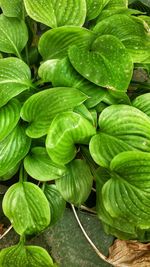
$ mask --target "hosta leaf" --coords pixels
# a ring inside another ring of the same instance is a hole
[[[149,198],[150,194],[150,154],[136,151],[126,152],[121,153],[114,158],[110,164],[110,168],[112,172],[111,179],[105,183],[102,189],[102,197],[105,208],[110,215],[115,218],[119,217],[123,218],[138,227],[142,229],[150,229],[150,223],[148,218],[150,217],[150,202]]]
[[[85,79],[78,73],[75,70],[70,63],[68,58],[65,58],[60,60],[55,59],[49,60],[45,62],[40,66],[39,71],[39,75],[42,79],[43,81],[48,82],[48,81],[52,82],[53,86],[55,87],[61,86],[74,87],[78,89],[90,97],[85,101],[85,104],[87,108],[91,108],[97,105],[104,97],[106,93],[106,90],[90,82],[86,79]]]
[[[12,224],[16,232],[21,235],[24,234],[29,235],[34,234],[43,230],[49,225],[50,221],[50,211],[49,204],[43,192],[39,187],[32,183],[28,182],[19,182],[15,184],[14,184],[9,188],[4,197],[2,205],[3,205],[3,210],[6,217],[8,217]]]
[[[75,26],[62,26],[64,27],[59,27],[55,29],[52,29],[44,33],[40,39],[38,45],[39,51],[42,56],[44,60],[51,59],[62,58],[66,56],[67,56],[69,46],[72,45],[76,44],[80,47],[88,47],[97,35],[93,33],[93,32],[87,29]]]
[[[31,80],[30,82],[31,74],[29,67],[21,60],[16,58],[3,58],[5,59],[0,59],[0,107],[1,107],[7,103],[10,99],[24,91],[28,89],[31,85]]]
[[[25,131],[23,127],[17,125],[11,133],[4,139],[0,142],[0,177],[4,175],[10,171],[25,157],[29,150],[31,142],[30,138],[27,135],[26,137]]]
[[[60,193],[57,189],[55,185],[52,185],[46,184],[44,188],[44,194],[45,194],[50,206],[51,216],[51,220],[50,225],[52,225],[56,223],[62,216],[64,212],[66,206],[66,202],[63,198]]]
[[[23,14],[23,0],[0,0],[0,6],[2,10],[4,15],[8,17],[17,17],[21,18]]]
[[[95,119],[93,117],[91,113],[86,107],[84,104],[82,104],[74,108],[74,112],[79,114],[83,116],[85,118],[90,121],[90,123],[96,127],[95,123]]]
[[[31,142],[29,138],[29,137],[26,136],[24,128],[20,126],[16,126],[12,132],[4,139],[0,142],[0,176],[4,175],[17,165],[24,157],[28,152],[30,147]]]
[[[101,11],[107,4],[110,0],[86,0],[87,6],[87,20],[91,20],[94,19],[99,15]]]
[[[8,180],[14,176],[17,172],[19,168],[20,162],[18,163],[14,166],[8,171],[6,172],[8,173],[6,173],[1,176],[0,177],[0,181],[4,181]]]
[[[56,182],[56,186],[59,191],[63,197],[66,201],[72,203],[77,206],[80,206],[88,197],[91,191],[93,178],[89,167],[84,160],[80,160],[78,159],[73,161],[67,165],[67,172],[65,176],[60,179],[59,178]]]
[[[150,51],[150,39],[148,34],[148,30],[145,27],[144,23],[139,19],[135,17],[130,17],[126,15],[121,14],[117,14],[104,19],[97,24],[94,29],[94,32],[101,36],[102,35],[110,34],[115,36],[122,41],[122,42],[127,49],[131,56],[134,62],[140,63],[140,62],[145,60],[149,57]]]
[[[5,267],[20,267],[18,266],[25,267],[53,267],[53,261],[52,259],[46,250],[41,247],[35,246],[24,246],[21,244],[17,244],[19,245],[12,246],[1,250],[0,255],[0,266]]]
[[[52,161],[49,157],[44,147],[35,147],[31,150],[30,154],[28,154],[24,160],[24,166],[28,174],[32,177],[37,180],[43,181],[47,181],[52,180],[59,178],[64,175],[66,170],[65,167],[61,166],[60,166]]]
[[[115,37],[110,35],[106,35],[97,38],[93,43],[90,50],[83,48],[79,48],[78,46],[74,46],[70,47],[69,52],[69,58],[74,68],[85,78],[99,86],[102,86],[112,90],[126,91],[130,82],[132,75],[133,64],[131,59],[122,43]],[[109,78],[107,77],[109,72]]]
[[[59,164],[65,164],[71,161],[75,156],[77,152],[75,145],[76,144],[80,143],[81,144],[88,144],[90,139],[96,132],[96,130],[94,126],[86,119],[80,115],[76,113],[72,112],[66,112],[59,114],[55,117],[50,126],[47,137],[46,142],[46,148],[49,155],[51,159],[55,162]]]
[[[82,26],[84,23],[86,15],[86,0],[68,0],[67,2],[64,0],[40,0],[36,1],[32,0],[24,0],[25,7],[27,12],[29,16],[35,20],[47,25],[52,28],[53,28],[65,25],[75,25]]]
[[[73,110],[74,107],[79,105],[84,102],[87,98],[87,96],[78,90],[74,88],[64,87],[63,87],[54,88],[45,90],[35,94],[28,99],[24,104],[21,111],[21,116],[24,120],[29,122],[30,124],[27,129],[26,131],[27,135],[28,135],[33,138],[38,138],[46,134],[47,134],[50,125],[54,117],[58,114],[64,111]]]
[[[0,141],[1,141],[11,132],[18,122],[20,118],[20,112],[21,106],[18,100],[14,99],[13,99],[4,106],[0,108]]]
[[[120,1],[116,0],[110,0],[107,5],[106,8],[107,9],[113,9],[121,7],[128,7],[128,0],[118,0]]]
[[[0,15],[0,37],[1,35],[0,44],[0,51],[8,53],[12,53],[19,57],[20,57],[20,53],[25,46],[28,40],[28,34],[27,27],[24,21],[23,20],[19,20],[16,18],[10,18],[3,16],[5,15]]]
[[[115,155],[119,154],[120,152],[134,150],[139,150],[147,152],[150,152],[150,118],[145,114],[139,110],[133,107],[125,105],[112,105],[112,106],[105,108],[100,115],[99,120],[100,133],[91,138],[90,145],[90,152],[92,156],[96,163],[102,166],[107,167]]]
[[[150,117],[150,93],[147,93],[139,96],[135,99],[134,100],[132,104],[134,104],[132,105],[142,111]]]

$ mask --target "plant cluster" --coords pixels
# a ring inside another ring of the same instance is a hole
[[[26,245],[26,237],[34,235],[57,222],[64,212],[66,202],[73,204],[78,207],[88,199],[94,182],[96,182],[96,203],[98,216],[103,223],[106,232],[123,239],[137,239],[143,241],[150,241],[150,94],[147,89],[137,90],[135,95],[129,88],[134,68],[141,67],[149,71],[150,55],[150,18],[140,11],[128,8],[128,0],[37,0],[0,0],[1,13],[0,18],[0,49],[1,53],[0,66],[0,180],[4,183],[11,178],[12,184],[6,193],[3,200],[3,211],[20,237],[20,243],[14,246],[4,249],[0,252],[0,267],[36,267],[46,267],[55,266],[49,254],[41,247]],[[18,182],[13,182],[14,177],[18,177]]]

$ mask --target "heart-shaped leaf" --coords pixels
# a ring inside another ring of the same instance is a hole
[[[20,126],[16,126],[10,134],[4,139],[0,142],[0,177],[4,175],[13,169],[25,156],[28,152],[30,147],[31,142],[30,138],[26,136],[24,128]]]
[[[65,112],[60,114],[59,114],[55,117],[50,126],[46,140],[46,148],[49,155],[51,159],[55,162],[59,164],[65,164],[70,162],[75,156],[77,152],[77,150],[75,146],[75,144],[88,144],[90,139],[94,134],[95,136],[96,131],[95,127],[86,119],[80,115],[76,113],[72,112]]]
[[[103,8],[107,5],[110,0],[86,0],[87,6],[87,20],[91,20],[96,18],[100,13]]]
[[[110,168],[112,172],[111,177],[104,185],[102,189],[102,197],[104,206],[107,211],[112,217],[117,218],[123,218],[133,224],[136,228],[146,229],[150,228],[149,215],[150,217],[150,158],[150,154],[136,151],[126,152],[121,153],[114,158],[110,164]]]
[[[60,193],[57,189],[55,185],[52,185],[46,184],[44,188],[44,194],[45,194],[50,206],[51,214],[51,220],[50,225],[52,225],[56,223],[62,216],[64,212],[66,206],[66,202],[63,198]]]
[[[76,44],[80,47],[88,47],[91,43],[96,37],[96,34],[89,30],[81,27],[73,26],[62,26],[64,27],[59,27],[55,29],[52,29],[44,33],[40,39],[38,45],[39,51],[42,56],[44,60],[51,59],[57,59],[65,57],[68,55],[68,49],[70,45],[74,45]]]
[[[90,49],[81,48],[76,45],[70,47],[69,52],[69,58],[74,68],[85,78],[99,86],[102,86],[112,90],[126,91],[129,85],[132,75],[133,63],[124,46],[119,40],[119,39],[113,36],[109,35],[105,35],[97,38],[93,43]],[[107,76],[109,72],[109,77]]]
[[[29,235],[34,234],[43,230],[49,225],[50,221],[50,211],[49,204],[43,192],[39,187],[32,183],[28,182],[19,182],[15,184],[14,184],[9,188],[4,197],[2,205],[3,205],[3,210],[6,217],[8,217],[12,224],[16,232],[21,235],[24,234]]]
[[[20,112],[21,106],[18,100],[17,99],[13,99],[4,106],[0,108],[0,142],[11,132],[18,122],[20,118]]]
[[[21,111],[21,116],[24,120],[29,122],[30,124],[27,129],[26,131],[27,135],[33,138],[38,138],[46,134],[47,134],[50,125],[54,117],[58,114],[64,111],[73,110],[74,107],[79,105],[84,102],[87,98],[87,96],[78,90],[74,88],[64,87],[56,87],[58,88],[47,89],[35,94],[29,98],[28,99],[24,104]]]
[[[10,99],[17,95],[31,87],[31,82],[30,77],[31,79],[31,73],[30,69],[22,60],[15,58],[3,58],[5,59],[0,59],[0,107],[1,107],[7,103]]]
[[[132,101],[133,106],[137,108],[142,111],[150,117],[150,93],[146,93],[146,94],[141,95],[134,99],[133,103]]]
[[[94,29],[94,32],[98,34],[99,36],[109,34],[116,36],[124,45],[126,47],[132,58],[135,63],[139,63],[145,60],[149,57],[150,49],[150,40],[149,36],[148,29],[146,29],[144,22],[138,18],[134,17],[130,17],[126,15],[121,14],[117,14],[104,19],[97,24]]]
[[[24,166],[28,174],[32,177],[37,180],[43,181],[47,181],[57,179],[64,175],[66,171],[65,167],[61,166],[60,166],[52,161],[49,157],[44,147],[35,147],[31,150],[30,154],[28,154],[24,160]]]
[[[73,161],[67,165],[67,172],[65,176],[60,179],[59,178],[56,182],[56,186],[59,191],[65,200],[77,206],[79,206],[84,202],[85,202],[89,195],[91,191],[92,187],[93,178],[89,167],[85,161],[77,159]]]
[[[39,71],[39,75],[42,79],[43,81],[48,82],[48,81],[52,82],[53,86],[59,87],[60,86],[74,87],[78,89],[84,93],[89,97],[85,102],[85,104],[87,108],[91,108],[97,105],[104,97],[106,93],[106,90],[92,83],[85,79],[78,73],[75,70],[72,66],[68,58],[67,57],[65,58],[60,60],[54,59],[56,60],[49,60],[45,62],[40,66]]]
[[[0,14],[0,34],[1,38],[0,39],[0,51],[8,53],[12,53],[19,57],[20,59],[20,53],[25,46],[28,40],[28,33],[26,25],[24,21],[16,18],[12,18],[6,17],[2,14],[1,16]]]
[[[105,108],[100,115],[99,122],[100,132],[91,139],[90,144],[90,152],[92,156],[96,163],[100,165],[105,167],[109,167],[109,165],[114,156],[124,151],[137,150],[148,152],[150,152],[150,118],[145,114],[139,110],[133,107],[125,105],[112,105],[112,106]]]
[[[4,0],[0,0],[0,6],[2,10],[4,15],[8,17],[17,17],[21,18],[23,14],[23,0],[10,0],[12,1]]]
[[[25,7],[27,12],[30,17],[37,21],[41,22],[46,25],[47,25],[52,28],[53,28],[65,25],[73,25],[82,26],[84,23],[86,15],[86,0],[75,0],[77,1],[72,0],[68,0],[66,4],[66,0],[40,0],[36,1],[32,0],[24,0]]]
[[[22,244],[18,244],[18,245],[13,246],[3,249],[0,253],[0,266],[7,267],[19,267],[17,266],[26,267],[38,267],[53,267],[53,261],[52,259],[46,250],[41,247],[35,246],[23,246]]]

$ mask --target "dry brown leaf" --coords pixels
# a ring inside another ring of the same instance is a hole
[[[143,244],[136,241],[128,241],[116,240],[109,250],[109,257],[108,259],[111,264],[116,267],[150,267],[150,243],[146,244]]]

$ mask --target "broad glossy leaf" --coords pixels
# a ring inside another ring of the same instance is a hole
[[[20,57],[20,53],[25,46],[28,40],[28,34],[27,27],[24,21],[16,18],[12,18],[6,17],[2,14],[1,16],[0,14],[0,34],[1,38],[0,39],[0,51],[8,53],[12,53],[19,57]]]
[[[20,112],[21,106],[19,101],[15,99],[12,99],[4,106],[0,108],[0,141],[1,141],[11,132],[18,122],[20,118]]]
[[[145,60],[149,57],[150,51],[150,38],[148,33],[148,29],[146,29],[145,24],[139,19],[135,17],[130,17],[126,15],[121,14],[117,14],[104,19],[97,24],[94,29],[94,32],[101,36],[102,35],[110,34],[116,36],[124,45],[126,47],[132,58],[135,63],[139,63]]]
[[[52,259],[46,250],[41,247],[35,246],[24,246],[21,244],[17,244],[19,245],[12,246],[1,250],[0,255],[0,266],[5,267],[30,267],[53,267],[53,261]]]
[[[1,107],[7,103],[10,99],[18,95],[22,92],[30,88],[31,84],[31,72],[29,68],[22,60],[15,58],[9,57],[11,58],[8,58],[0,59],[0,107]]]
[[[60,193],[57,189],[55,185],[52,185],[46,184],[44,188],[44,194],[45,194],[50,206],[51,216],[51,220],[50,225],[56,224],[55,223],[59,220],[60,220],[64,212],[66,206],[66,202],[63,198]]]
[[[31,142],[30,138],[25,134],[25,129],[21,126],[17,125],[9,135],[4,139],[0,142],[0,177],[6,174],[12,170],[21,160],[25,157],[29,150]]]
[[[85,104],[87,108],[91,108],[97,105],[104,97],[106,93],[106,90],[90,82],[86,79],[85,79],[78,73],[75,70],[72,66],[68,58],[66,58],[59,60],[55,59],[49,60],[45,62],[40,66],[39,71],[39,75],[42,79],[43,81],[48,82],[48,81],[52,82],[53,86],[55,87],[61,86],[74,87],[78,89],[84,93],[89,97],[85,102]]]
[[[51,59],[59,59],[66,57],[68,54],[68,49],[70,45],[74,45],[75,44],[79,46],[80,47],[88,47],[96,37],[96,34],[89,30],[81,27],[73,26],[62,26],[64,27],[59,27],[55,29],[52,29],[48,31],[43,34],[39,41],[38,47],[39,51],[42,56],[44,60]]]
[[[0,181],[5,181],[11,179],[17,172],[19,168],[20,162],[18,163],[14,166],[8,171],[4,174],[1,176],[0,177]]]
[[[132,101],[133,106],[137,108],[146,114],[150,117],[150,93],[146,93],[146,94],[141,95],[134,99],[133,103]]]
[[[94,118],[93,117],[89,110],[88,110],[84,104],[82,104],[74,108],[73,112],[74,110],[74,112],[79,114],[85,118],[89,121],[90,121],[90,123],[96,127]]]
[[[77,206],[79,206],[86,201],[91,191],[92,187],[93,178],[89,167],[85,161],[77,159],[73,161],[67,165],[67,172],[65,176],[60,179],[59,178],[56,182],[56,186],[59,191],[65,200]]]
[[[86,0],[87,6],[87,20],[91,20],[94,19],[99,15],[101,11],[107,4],[110,0]]]
[[[54,28],[59,27],[65,25],[73,25],[82,26],[84,23],[86,15],[86,0],[68,0],[66,3],[66,0],[40,0],[36,1],[32,0],[24,0],[25,7],[28,14],[31,18],[44,24],[50,26],[48,27]]]
[[[136,151],[126,152],[121,153],[114,158],[110,164],[110,168],[112,172],[111,179],[105,183],[102,189],[102,197],[104,206],[107,211],[111,216],[116,218],[118,217],[123,218],[135,225],[135,227],[138,227],[142,229],[146,229],[150,228],[149,215],[150,217],[150,158],[150,154]]]
[[[110,180],[111,176],[110,175],[110,171],[101,167],[99,167],[96,172],[95,174],[96,180],[96,207],[98,218],[103,222],[104,230],[107,232],[105,233],[111,234],[118,237],[119,238],[126,239],[133,239],[137,238],[137,230],[133,224],[123,218],[118,217],[116,218],[111,216],[107,211],[104,206],[102,195],[102,189],[105,183]]]
[[[37,233],[43,230],[49,225],[50,221],[50,211],[49,204],[43,192],[39,187],[32,183],[28,182],[19,182],[15,184],[14,184],[9,188],[4,197],[2,205],[3,205],[3,210],[6,217],[8,217],[12,224],[16,232],[21,235],[24,234],[29,235]]]
[[[138,150],[148,152],[150,152],[150,118],[145,114],[139,110],[131,106],[123,105],[112,105],[112,106],[105,108],[100,115],[99,122],[100,132],[91,139],[90,144],[90,152],[92,156],[96,163],[104,167],[109,167],[109,165],[114,156],[124,151]]]
[[[0,6],[2,10],[4,15],[8,17],[17,17],[21,18],[23,14],[23,0],[0,0]]]
[[[79,105],[83,103],[87,98],[87,96],[78,90],[74,88],[68,87],[56,87],[58,88],[47,89],[35,94],[28,99],[24,104],[21,111],[21,116],[24,120],[29,122],[30,123],[26,131],[27,135],[33,138],[38,138],[46,134],[47,134],[50,125],[54,117],[58,114],[64,111],[73,110],[74,107]]]
[[[25,169],[30,176],[37,180],[43,181],[47,181],[57,179],[64,175],[66,171],[65,167],[61,166],[60,166],[52,161],[49,157],[44,147],[34,147],[24,160],[24,165]]]
[[[116,0],[110,0],[107,5],[106,8],[107,9],[113,9],[123,7],[128,7],[128,0],[118,0],[120,1]]]
[[[94,134],[95,136],[96,131],[95,127],[86,119],[80,115],[76,113],[72,112],[65,112],[57,115],[52,122],[50,126],[46,140],[46,148],[49,155],[51,159],[55,162],[59,164],[65,164],[70,162],[75,156],[77,152],[77,150],[75,146],[75,144],[88,144],[90,139]]]
[[[77,46],[71,46],[69,50],[69,58],[74,68],[84,77],[98,86],[102,86],[107,88],[111,90],[126,91],[130,82],[132,75],[133,64],[131,59],[123,44],[119,40],[119,39],[113,36],[109,35],[105,35],[97,38],[93,43],[90,49],[80,48]],[[107,76],[109,72],[109,77]]]

